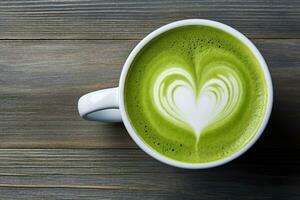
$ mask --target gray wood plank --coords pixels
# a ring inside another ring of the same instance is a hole
[[[1,0],[0,5],[0,39],[7,39],[104,39],[139,39],[145,36],[149,32],[167,23],[177,20],[191,18],[199,18],[210,19],[220,21],[230,25],[236,28],[252,38],[299,38],[300,30],[300,2],[297,0],[281,1],[257,0],[246,1],[240,0],[216,0],[212,1],[208,0],[199,0],[178,1],[164,0],[142,1],[118,0],[114,1],[104,0],[66,0],[62,1],[42,0],[37,1],[31,0]]]
[[[122,66],[129,52],[138,41],[122,40],[117,41],[107,40],[103,41],[83,40],[78,41],[70,40],[32,40],[5,41],[1,40],[0,46],[0,148],[136,148],[135,144],[131,140],[122,124],[109,124],[85,121],[78,116],[77,109],[77,100],[82,94],[99,89],[117,86]],[[299,149],[300,137],[299,133],[300,129],[299,121],[300,115],[300,59],[299,55],[300,47],[300,40],[296,39],[272,40],[259,39],[254,41],[265,57],[270,68],[274,83],[274,107],[270,123],[258,146],[262,148],[266,147]]]
[[[80,150],[76,149],[64,150],[55,149],[51,150],[43,149],[29,150],[0,150],[0,199],[7,199],[209,199],[271,199],[275,197],[282,199],[300,199],[300,153],[295,151],[289,152],[252,149],[240,158],[224,166],[203,170],[182,170],[164,165],[153,159],[140,150],[136,149],[90,149]]]
[[[132,146],[131,141],[122,125],[118,124],[101,124],[93,122],[88,122],[81,120],[76,109],[78,98],[85,93],[91,91],[101,88],[117,86],[120,70],[125,58],[132,47],[137,42],[123,41],[0,41],[0,79],[1,83],[0,90],[0,113],[0,137],[2,141],[0,144],[0,148],[9,148],[13,147],[20,148],[44,147],[48,148],[67,147],[111,147],[111,145],[117,147],[123,147]]]

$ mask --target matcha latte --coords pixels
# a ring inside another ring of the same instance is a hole
[[[176,28],[163,33],[147,43],[134,59],[126,77],[124,89],[124,103],[130,123],[142,141],[155,151],[174,160],[190,163],[205,163],[223,159],[237,152],[252,139],[263,122],[267,108],[268,100],[268,92],[267,85],[263,71],[257,59],[246,45],[230,34],[218,29],[206,26],[191,25]]]

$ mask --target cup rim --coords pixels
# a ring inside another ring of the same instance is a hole
[[[120,110],[123,122],[129,134],[136,144],[145,152],[152,157],[161,162],[171,166],[188,169],[202,169],[214,167],[227,163],[235,159],[241,155],[249,149],[256,142],[263,132],[268,122],[271,113],[273,102],[273,89],[271,77],[266,63],[263,57],[259,51],[251,41],[245,36],[241,33],[235,29],[229,26],[222,23],[210,20],[204,19],[187,19],[173,22],[165,25],[157,29],[150,33],[138,43],[129,55],[123,67],[120,78],[119,85],[119,98]],[[259,63],[262,68],[265,78],[267,84],[268,94],[268,99],[266,111],[263,121],[255,134],[248,143],[236,152],[225,158],[205,163],[194,163],[182,162],[165,156],[161,154],[151,147],[138,136],[130,122],[126,112],[124,100],[124,87],[127,74],[130,67],[135,57],[144,46],[153,39],[159,35],[163,33],[172,29],[184,26],[188,26],[190,25],[199,25],[213,27],[224,31],[232,35],[238,39],[246,45],[251,51],[255,56]]]

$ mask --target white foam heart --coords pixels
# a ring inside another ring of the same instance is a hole
[[[191,75],[183,69],[178,67],[174,67],[166,70],[158,76],[154,86],[153,95],[156,106],[160,113],[169,120],[180,125],[187,125],[192,128],[198,142],[202,131],[204,128],[213,123],[226,118],[231,113],[235,107],[241,94],[239,86],[239,81],[236,74],[232,72],[221,73],[206,81],[198,91],[197,90],[196,84]],[[182,78],[176,79],[170,82],[169,77],[175,75],[176,75]]]

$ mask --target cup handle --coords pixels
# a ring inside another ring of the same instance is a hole
[[[108,88],[110,89],[106,89],[100,90],[86,94],[81,97],[78,102],[78,110],[81,117],[88,120],[106,122],[122,122],[122,119],[121,114],[119,108],[118,92],[118,88]]]

